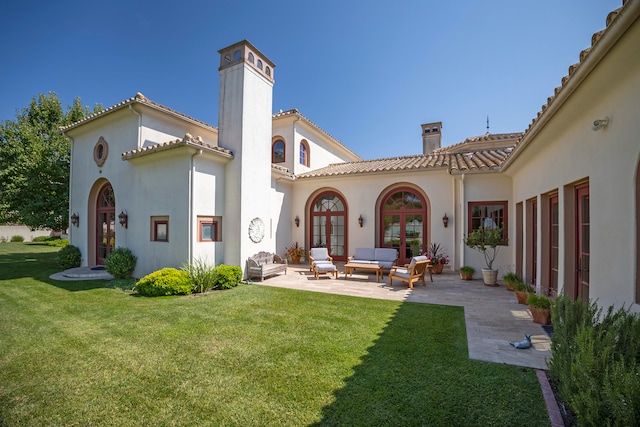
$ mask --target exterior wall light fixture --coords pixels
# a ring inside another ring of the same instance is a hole
[[[602,119],[598,119],[593,122],[593,125],[592,130],[597,132],[598,131],[608,126],[609,121],[609,117],[607,116]]]
[[[120,224],[125,228],[128,228],[128,216],[126,212],[126,210],[122,210],[120,214],[118,216]]]
[[[363,226],[364,220],[362,215],[360,215],[358,219],[359,226],[362,228]]]
[[[79,225],[79,218],[78,214],[74,212],[71,216],[70,219],[73,226],[78,227]]]
[[[449,219],[446,213],[445,214],[442,219],[444,228],[447,228],[448,226]]]
[[[296,227],[299,227],[300,221],[299,217],[297,214],[294,220]]]

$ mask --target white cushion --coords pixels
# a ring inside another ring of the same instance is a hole
[[[310,251],[310,257],[315,259],[313,260],[326,260],[329,258],[328,249],[326,248],[311,248]]]
[[[363,260],[370,260],[372,261],[376,259],[375,256],[375,249],[373,248],[356,248],[354,255],[354,259]]]
[[[333,264],[327,263],[323,263],[315,266],[316,271],[321,272],[325,272],[334,271],[338,268]]]
[[[383,261],[392,262],[398,258],[398,251],[393,248],[375,248],[375,255],[374,259],[378,261]]]

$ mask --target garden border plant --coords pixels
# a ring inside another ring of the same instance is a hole
[[[118,247],[109,254],[105,260],[105,267],[106,271],[117,279],[124,279],[130,277],[136,265],[137,257],[132,253],[130,249],[122,247]]]

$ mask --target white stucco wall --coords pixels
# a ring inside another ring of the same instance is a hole
[[[575,242],[565,240],[565,228],[571,226],[573,218],[566,218],[565,211],[570,200],[564,197],[573,192],[573,185],[577,180],[588,179],[590,191],[590,298],[597,299],[601,306],[631,304],[635,299],[635,236],[637,208],[635,204],[635,182],[640,152],[640,124],[637,113],[640,109],[640,56],[637,48],[640,37],[640,24],[636,23],[624,37],[592,72],[507,171],[514,179],[514,204],[558,189],[561,222],[560,254],[567,252]],[[592,130],[593,121],[606,116],[610,119],[608,127],[597,132]],[[564,277],[572,274],[560,260],[560,290],[562,290]],[[539,261],[538,277],[544,280],[540,274],[542,266]],[[543,220],[541,214],[539,218],[539,226]],[[639,310],[635,304],[632,309]]]
[[[427,172],[412,172],[348,175],[338,177],[303,179],[295,182],[292,203],[292,218],[298,215],[301,221],[300,228],[293,228],[292,241],[304,242],[307,249],[313,243],[309,241],[309,205],[318,192],[326,190],[337,190],[346,200],[348,212],[347,222],[348,226],[347,251],[350,256],[356,248],[380,246],[379,235],[379,213],[376,202],[393,187],[402,184],[419,187],[426,196],[428,206],[427,239],[425,243],[434,242],[441,243],[452,261],[448,268],[453,269],[456,256],[455,232],[452,223],[445,229],[441,219],[445,212],[452,216],[451,208],[454,204],[453,179],[446,170],[432,170]],[[362,229],[358,223],[358,219],[361,214],[364,221]]]

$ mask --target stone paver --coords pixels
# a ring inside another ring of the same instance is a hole
[[[412,291],[403,282],[395,282],[389,288],[387,275],[377,283],[374,274],[368,274],[364,271],[357,271],[346,280],[343,266],[338,264],[339,276],[337,280],[328,276],[321,276],[316,280],[306,265],[296,265],[290,266],[287,274],[270,277],[256,284],[294,289],[390,300],[458,306],[464,307],[469,353],[471,359],[542,369],[546,369],[546,362],[550,355],[550,339],[541,326],[533,322],[527,306],[518,304],[513,292],[507,291],[504,285],[493,287],[484,286],[482,280],[462,281],[457,273],[444,273],[440,275],[434,275],[434,283],[427,281],[427,287],[417,284]],[[532,334],[532,348],[523,350],[515,348],[508,343],[524,339],[525,334]]]

